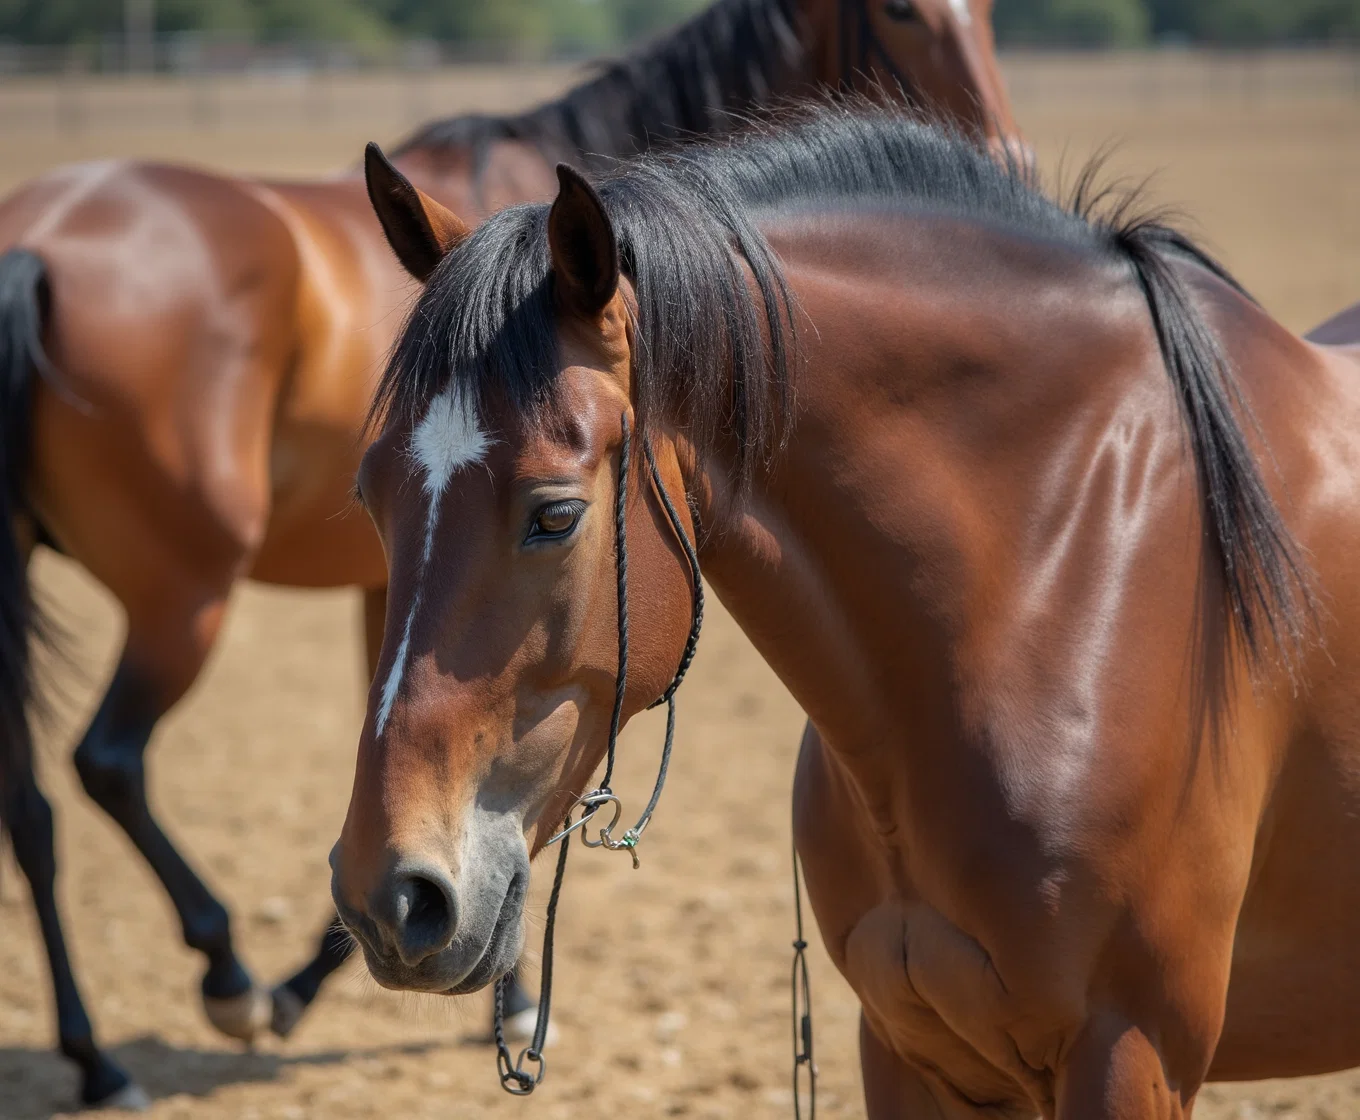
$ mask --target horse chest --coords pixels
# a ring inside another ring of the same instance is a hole
[[[1047,1077],[1070,1024],[1079,1020],[1080,992],[1055,976],[1061,971],[1052,960],[1030,960],[1035,975],[1046,977],[1042,996],[1020,991],[1013,976],[1003,978],[992,958],[996,947],[1015,967],[1018,945],[1043,945],[1031,932],[1046,923],[1053,895],[1036,848],[964,811],[925,811],[922,798],[913,819],[903,781],[876,784],[877,797],[867,801],[850,765],[827,751],[814,731],[804,741],[795,790],[795,828],[813,906],[832,957],[860,998],[875,1029],[903,1057],[938,1070],[974,1100],[1032,1102],[1048,1099],[1052,1089]]]

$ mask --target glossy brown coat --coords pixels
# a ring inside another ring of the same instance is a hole
[[[1142,287],[1128,266],[929,206],[836,208],[764,222],[807,324],[789,446],[744,489],[730,444],[699,453],[666,416],[651,422],[666,491],[693,502],[705,578],[811,718],[795,781],[795,831],[816,916],[830,953],[863,1002],[862,1054],[871,1118],[1123,1120],[1188,1117],[1203,1081],[1313,1074],[1360,1064],[1360,972],[1353,966],[1360,929],[1360,646],[1360,456],[1360,366],[1353,353],[1297,339],[1212,269],[1167,249],[1169,267],[1222,345],[1260,430],[1249,436],[1268,488],[1313,570],[1317,623],[1292,665],[1270,641],[1254,672],[1224,614],[1221,559],[1214,550],[1186,424]],[[413,421],[395,418],[364,461],[363,495],[395,564],[384,673],[392,669],[397,620],[405,616],[411,656],[380,728],[376,684],[349,813],[333,858],[336,901],[382,983],[427,991],[475,988],[518,953],[515,830],[541,846],[604,752],[615,660],[613,495],[622,425],[634,391],[634,284],[626,277],[602,312],[557,298],[559,367],[547,416],[536,423],[488,398],[481,420],[496,439],[425,508],[403,455]],[[636,484],[629,508],[631,672],[627,714],[643,708],[669,682],[690,620],[685,564],[649,483]],[[603,216],[564,188],[551,221],[577,230],[553,240],[553,283],[577,270]],[[412,941],[410,915],[389,905],[415,874],[450,901],[439,937]],[[535,535],[564,498],[581,507],[569,538]],[[438,575],[424,580],[419,541],[428,532]]]

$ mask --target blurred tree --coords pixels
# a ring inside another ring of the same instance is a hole
[[[1352,41],[1360,41],[1360,0],[1301,0],[1300,6],[1302,10],[1298,18],[1297,34],[1306,39],[1346,39]]]
[[[0,35],[24,42],[43,43],[64,43],[116,33],[121,30],[123,18],[123,0],[0,0]]]
[[[704,0],[612,0],[617,30],[622,41],[630,42],[653,36],[664,30],[681,22],[707,5]]]
[[[1151,0],[1157,32],[1216,42],[1256,42],[1285,37],[1297,15],[1299,3],[1276,0],[1196,0],[1192,4],[1181,0]]]
[[[998,0],[994,10],[994,21],[998,39],[1004,43],[1053,44],[1088,46],[1135,45],[1145,40],[1149,30],[1150,22],[1143,0]]]
[[[1334,39],[1360,36],[1360,0],[1146,0],[1152,19],[1153,33],[1159,37],[1176,36],[1187,40],[1223,43],[1264,43],[1280,41]]]
[[[391,25],[365,0],[157,0],[157,27],[162,32],[188,31],[233,32],[266,39],[297,37],[337,40],[379,40],[392,36]]]

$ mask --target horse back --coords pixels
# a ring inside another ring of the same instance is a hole
[[[108,517],[96,515],[89,496],[98,494],[132,534],[196,542],[177,547],[197,553],[238,553],[256,547],[264,532],[269,506],[268,463],[273,410],[295,346],[293,319],[299,269],[295,249],[284,223],[237,180],[180,167],[113,161],[62,168],[27,184],[0,205],[0,247],[29,249],[43,261],[48,296],[42,337],[51,375],[38,379],[34,396],[32,486],[45,525],[67,550],[103,577]]]

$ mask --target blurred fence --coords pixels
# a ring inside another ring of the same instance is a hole
[[[1074,53],[1012,51],[1003,53],[1003,65],[1014,100],[1028,104],[1072,100],[1089,101],[1094,109],[1111,102],[1157,106],[1217,104],[1239,100],[1243,103],[1360,98],[1360,47],[1332,47],[1303,50],[1217,51],[1170,48],[1140,52]]]
[[[0,135],[64,133],[207,130],[258,132],[341,127],[403,128],[425,120],[458,112],[499,110],[547,97],[564,85],[573,69],[565,64],[468,64],[434,69],[273,71],[230,74],[113,77],[78,73],[54,77],[11,78],[0,81]]]
[[[226,56],[215,56],[212,65],[185,66],[156,74],[120,74],[85,68],[43,69],[32,57],[0,56],[0,134],[69,134],[89,131],[190,130],[268,131],[342,127],[402,128],[436,116],[526,104],[555,92],[579,71],[577,63],[489,60],[451,63],[442,55],[407,45],[381,58],[321,49],[272,53],[253,48],[228,67]],[[1360,98],[1360,50],[1332,48],[1248,53],[1177,50],[1101,54],[1007,52],[1002,61],[1016,102],[1031,106],[1047,104],[1138,105],[1150,109],[1239,100],[1245,104]]]

